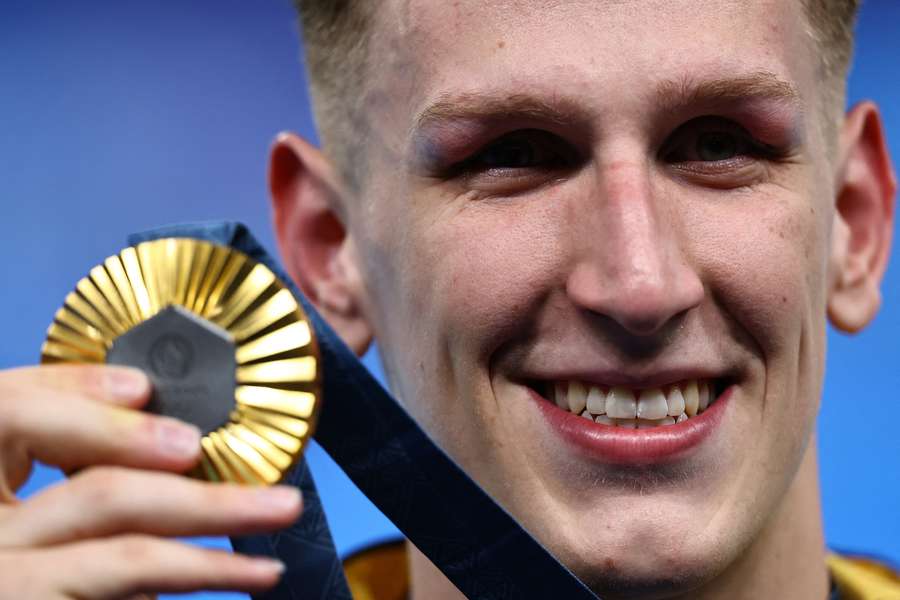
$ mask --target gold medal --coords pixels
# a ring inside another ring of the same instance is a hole
[[[320,404],[320,359],[310,322],[290,290],[266,267],[235,249],[189,238],[165,238],[132,246],[105,260],[77,284],[55,316],[42,349],[42,363],[104,363],[128,365],[142,369],[153,381],[154,393],[146,410],[182,419],[198,426],[203,434],[201,464],[190,474],[202,479],[260,485],[277,484],[298,459],[314,429]]]

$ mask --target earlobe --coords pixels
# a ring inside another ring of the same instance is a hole
[[[897,184],[885,142],[881,118],[875,105],[866,101],[853,108],[847,115],[841,135],[841,153],[835,213],[831,242],[831,253],[828,298],[828,314],[831,321],[838,329],[851,333],[861,330],[873,319],[881,304],[880,284],[888,261],[893,224],[894,198]]]
[[[340,211],[341,189],[327,160],[319,150],[294,134],[282,133],[276,140],[271,153],[269,180],[276,234],[280,252],[289,275],[346,343],[358,354],[363,354],[371,342],[371,328],[362,310],[364,289],[359,274],[354,245],[346,230]]]

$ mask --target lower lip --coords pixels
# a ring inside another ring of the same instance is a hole
[[[732,395],[734,386],[729,386],[704,412],[678,424],[645,429],[629,429],[593,423],[585,418],[562,409],[533,391],[529,390],[550,426],[568,444],[591,459],[607,463],[627,465],[642,465],[669,462],[679,460],[710,437],[722,421],[726,406]]]

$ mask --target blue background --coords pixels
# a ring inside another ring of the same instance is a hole
[[[3,293],[0,299],[0,368],[35,363],[47,324],[64,297],[89,268],[120,248],[129,232],[169,222],[217,218],[241,219],[274,251],[265,177],[268,150],[275,133],[288,128],[315,139],[300,61],[298,29],[289,1],[197,0],[191,2],[0,0],[0,265]],[[829,331],[829,358],[819,440],[827,540],[832,547],[866,551],[900,563],[900,436],[891,415],[898,413],[897,333],[900,329],[900,274],[895,260],[887,272],[883,310],[872,327],[853,339]],[[894,156],[900,157],[900,88],[898,77],[900,2],[872,0],[864,5],[859,26],[856,66],[850,84],[850,101],[872,97],[882,104]],[[322,493],[337,546],[342,553],[395,533],[391,525],[359,494],[317,446],[307,453]],[[56,472],[41,467],[23,491],[24,496],[58,479]],[[199,594],[195,597],[238,597],[224,594]]]

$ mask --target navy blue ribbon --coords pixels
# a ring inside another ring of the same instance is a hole
[[[485,600],[565,598],[597,600],[596,596],[469,477],[429,437],[357,359],[242,224],[231,222],[173,225],[129,237],[130,244],[166,237],[189,237],[231,246],[270,268],[289,287],[305,308],[319,343],[323,365],[323,406],[314,437],[361,491],[424,553],[467,598]],[[311,475],[302,460],[289,476],[287,482],[299,486],[304,494],[304,512],[296,524],[279,533],[232,539],[236,551],[280,557],[288,567],[279,587],[259,598],[351,598]]]

